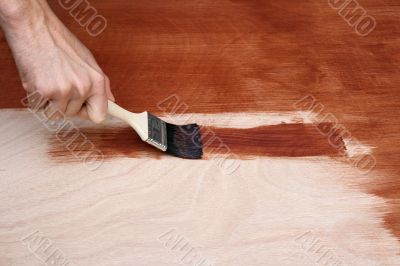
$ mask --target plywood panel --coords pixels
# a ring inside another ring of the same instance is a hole
[[[119,103],[132,111],[148,110],[176,121],[195,121],[211,128],[236,129],[235,135],[219,133],[232,145],[237,135],[260,133],[264,139],[263,146],[268,152],[268,133],[255,129],[294,124],[311,126],[323,122],[345,128],[341,132],[346,148],[346,153],[290,157],[287,153],[248,153],[235,159],[242,167],[232,176],[220,171],[221,154],[207,157],[201,161],[188,161],[157,155],[136,145],[126,134],[115,146],[100,169],[91,172],[63,146],[55,145],[56,135],[52,134],[30,113],[13,110],[1,110],[0,199],[0,265],[34,265],[41,262],[28,247],[38,231],[75,265],[177,265],[185,253],[172,248],[169,239],[183,238],[199,257],[214,265],[313,265],[332,257],[330,263],[354,265],[399,265],[400,212],[399,151],[400,80],[399,61],[400,5],[394,1],[359,0],[359,4],[376,19],[377,27],[367,36],[359,36],[326,1],[270,1],[260,0],[210,1],[105,1],[91,0],[91,4],[108,20],[108,28],[97,37],[92,37],[54,0],[51,5],[66,24],[94,53],[100,64],[111,78],[113,90]],[[20,108],[23,93],[13,61],[3,36],[0,36],[0,108]],[[111,119],[99,128],[106,138],[88,134],[94,145],[107,150],[112,145],[102,146],[110,135],[119,136],[114,129],[125,126]],[[377,160],[373,172],[360,173],[354,159],[368,154]],[[162,104],[171,97],[185,107],[178,113]],[[140,157],[124,152],[129,144],[139,149]],[[314,102],[303,105],[295,104],[308,94]],[[79,127],[97,131],[91,124],[76,122]],[[315,127],[312,136],[330,139]],[[288,151],[288,146],[276,142],[272,147]]]

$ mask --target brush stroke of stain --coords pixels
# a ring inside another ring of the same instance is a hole
[[[247,159],[253,158],[258,156],[289,157],[328,156],[335,157],[344,155],[346,150],[344,142],[339,133],[334,133],[330,141],[319,132],[313,124],[299,124],[289,124],[271,125],[242,129],[233,128],[201,127],[202,140],[204,148],[205,159],[213,154],[226,154],[227,151],[236,155],[240,158]],[[99,150],[104,154],[105,158],[126,157],[130,158],[147,157],[159,158],[162,156],[169,156],[141,141],[137,134],[130,127],[119,127],[117,128],[82,128],[81,133],[85,135],[95,146]],[[89,145],[71,145],[75,147],[74,153],[67,149],[65,144],[71,137],[68,133],[62,132],[62,134],[55,135],[51,135],[49,139],[50,144],[48,153],[50,157],[60,162],[78,161],[73,154],[88,154],[90,147]],[[333,124],[328,123],[324,123],[324,128],[333,128]]]

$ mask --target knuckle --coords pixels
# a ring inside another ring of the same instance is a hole
[[[96,113],[89,115],[91,116],[91,120],[96,123],[102,123],[106,118],[106,112],[101,111],[97,111]]]
[[[54,89],[52,89],[52,88],[48,86],[47,86],[40,85],[36,86],[38,93],[44,97],[51,98],[54,94]]]
[[[93,83],[95,87],[104,87],[105,81],[106,81],[106,77],[104,74],[100,73],[97,73],[97,71],[93,78]]]
[[[43,93],[51,91],[50,90],[50,89],[52,86],[49,85],[53,82],[49,82],[45,80],[44,80],[39,79],[34,82],[30,84],[32,86],[36,88],[36,90],[43,92]]]
[[[24,89],[24,90],[29,92],[34,90],[34,86],[32,84],[25,82],[23,82],[22,85]]]
[[[64,85],[60,87],[59,88],[57,91],[57,96],[61,97],[62,98],[67,98],[70,94],[70,87],[66,85]]]
[[[93,122],[97,123],[98,124],[102,123],[105,119],[105,116],[99,116],[95,118],[94,118]]]
[[[90,94],[91,87],[90,82],[82,81],[76,87],[78,94],[78,96],[81,98],[87,98]]]
[[[67,98],[70,96],[71,92],[71,84],[72,83],[67,80],[55,81],[57,80],[42,80],[44,81],[40,81],[35,84],[36,90],[45,97],[52,98],[50,99],[57,98]]]

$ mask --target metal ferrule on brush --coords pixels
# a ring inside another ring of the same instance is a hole
[[[156,117],[150,113],[147,113],[148,117],[148,138],[146,142],[155,147],[163,151],[167,151],[167,134],[166,123],[160,119]]]
[[[142,140],[155,147],[174,156],[189,159],[201,159],[203,154],[201,139],[200,128],[197,124],[181,125],[176,125],[165,122],[159,118],[147,112],[137,113],[129,112],[113,102],[108,101],[108,113],[123,120],[131,126],[135,130]]]

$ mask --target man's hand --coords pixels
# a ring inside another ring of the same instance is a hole
[[[97,123],[105,119],[107,112],[107,99],[114,100],[110,87],[110,82],[108,78],[102,71],[91,53],[61,22],[52,11],[45,0],[36,0],[10,1],[0,0],[0,8],[3,12],[0,16],[0,21],[14,56],[24,88],[29,93],[36,92],[49,100],[46,112],[50,114],[57,110],[68,116],[78,115],[84,118],[88,118]]]

